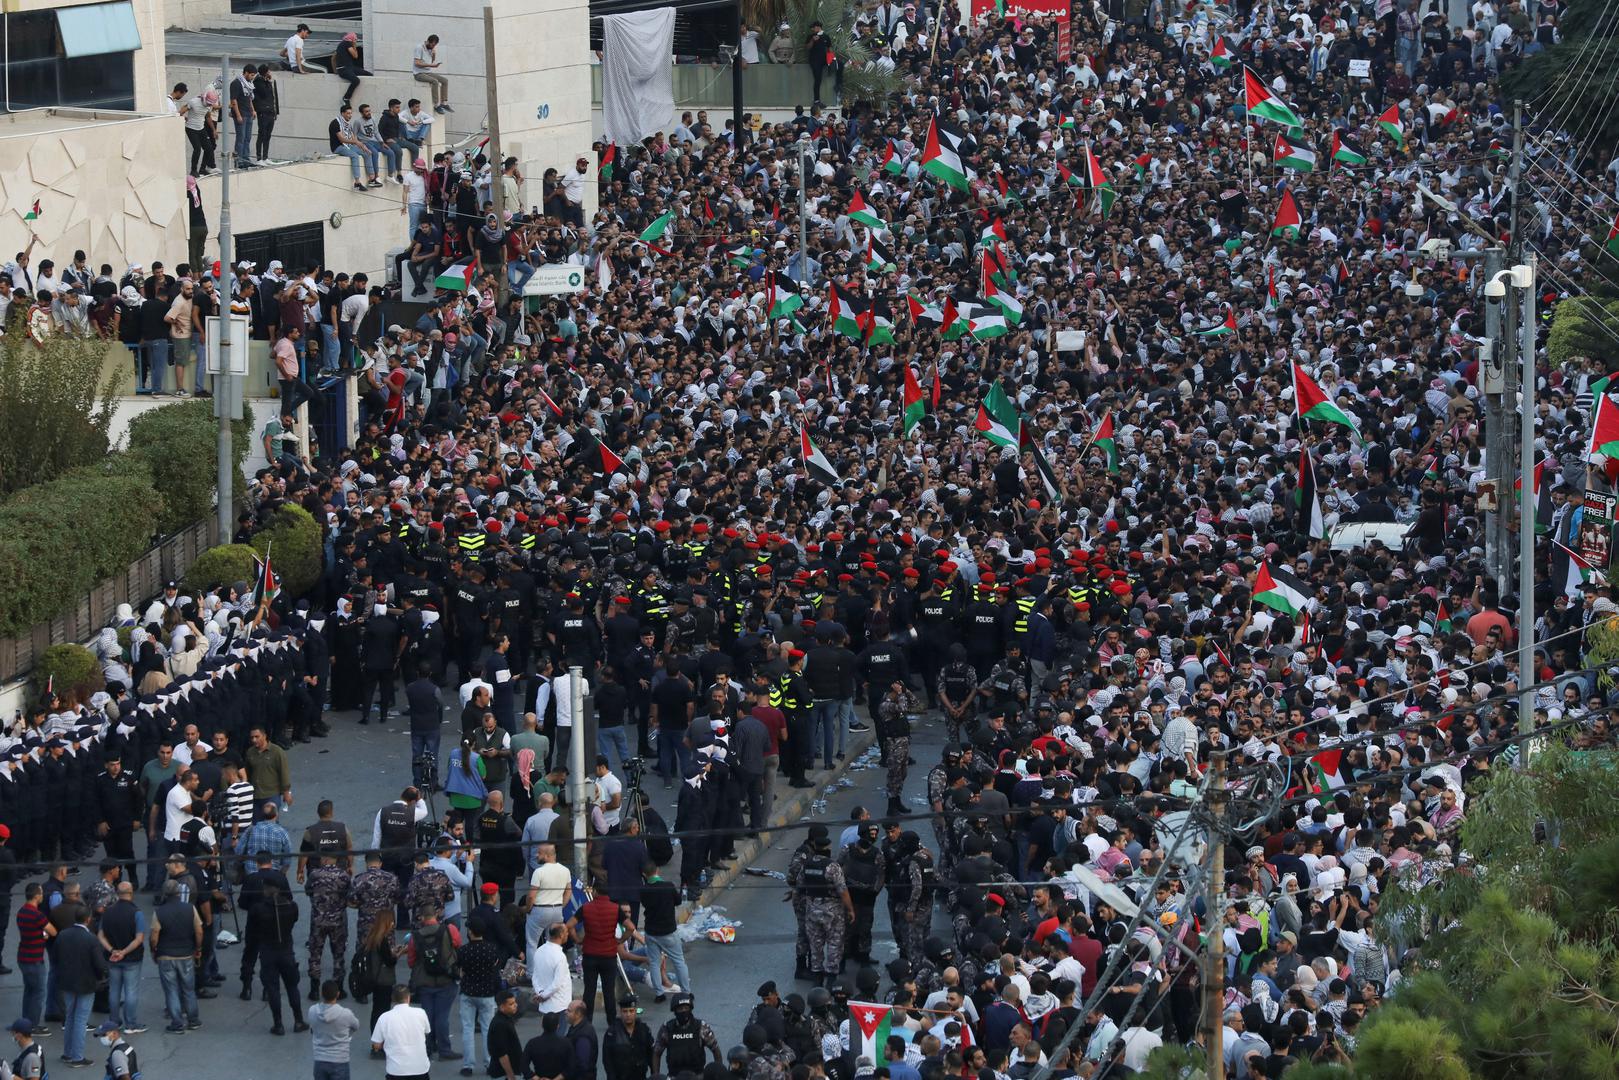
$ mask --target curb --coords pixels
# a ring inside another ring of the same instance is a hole
[[[710,881],[695,904],[684,902],[677,918],[678,924],[688,922],[695,907],[711,907],[720,894],[745,872],[744,868],[759,858],[772,841],[773,831],[805,817],[812,803],[819,798],[827,785],[837,782],[876,740],[874,729],[863,732],[851,732],[844,758],[831,769],[812,774],[813,786],[802,789],[787,788],[791,795],[777,800],[766,828],[757,837],[744,839],[738,844],[733,864]]]

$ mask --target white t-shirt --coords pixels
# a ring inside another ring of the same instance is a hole
[[[740,37],[740,51],[743,62],[747,64],[756,64],[760,62],[759,49],[759,35],[757,31],[749,30]]]
[[[412,64],[413,72],[431,72],[437,63],[436,54],[436,49],[428,49],[425,43],[417,46],[414,51]]]
[[[574,724],[574,707],[572,699],[572,675],[565,674],[552,679],[551,685],[556,707],[555,713],[557,726],[571,728]],[[581,688],[584,695],[589,695],[591,691],[588,679],[581,678]]]
[[[182,826],[189,817],[189,808],[194,798],[193,792],[186,789],[179,784],[175,784],[167,794],[165,804],[165,815],[164,836],[165,840],[172,841],[178,840]]]
[[[371,1037],[372,1043],[382,1045],[385,1055],[385,1070],[391,1076],[409,1076],[426,1075],[431,1070],[431,1061],[427,1049],[430,1022],[425,1011],[418,1007],[406,1004],[396,1004],[379,1018]]]
[[[340,310],[340,320],[348,325],[351,333],[358,333],[362,323],[370,305],[368,296],[362,293],[355,293],[344,300]]]
[[[427,196],[426,187],[421,175],[413,171],[406,171],[404,175],[405,202],[410,205],[425,205]]]
[[[559,863],[540,863],[534,870],[530,878],[530,886],[536,890],[534,907],[563,907],[571,890],[572,876],[566,867]]]
[[[294,69],[302,66],[303,62],[305,41],[298,33],[294,33],[287,40],[284,45],[287,61]]]
[[[610,772],[603,776],[598,777],[595,781],[598,804],[609,828],[617,826],[620,822],[623,807],[609,808],[616,795],[621,797],[623,790],[622,782]]]

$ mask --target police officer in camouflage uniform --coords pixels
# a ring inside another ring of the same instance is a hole
[[[349,904],[357,909],[356,930],[359,939],[363,940],[367,937],[376,918],[384,911],[398,904],[401,892],[397,876],[383,867],[381,854],[374,853],[366,856],[366,869],[352,879],[349,894]]]
[[[424,850],[416,852],[414,871],[404,896],[405,905],[411,917],[411,929],[419,926],[425,914],[430,911],[442,912],[448,905],[454,894],[454,888],[447,875],[442,871],[430,865],[431,854]]]
[[[805,840],[794,853],[787,868],[786,877],[796,927],[795,950],[795,978],[806,979],[810,977],[808,963],[809,947],[805,929],[805,901],[797,887],[800,871],[812,852],[812,844],[818,839],[826,839],[830,836],[827,827],[818,823],[810,826]]]
[[[308,939],[308,971],[311,1000],[319,998],[323,949],[329,942],[333,958],[334,977],[342,981],[348,936],[347,910],[352,896],[353,882],[348,872],[331,856],[321,855],[317,864],[308,874],[305,889],[311,900],[311,921]]]
[[[811,979],[828,985],[835,980],[843,965],[843,944],[846,925],[855,919],[854,908],[841,867],[832,859],[830,838],[824,833],[809,840],[810,853],[798,870],[796,892],[804,897],[802,926],[809,945],[808,964]]]
[[[894,815],[906,813],[902,795],[910,758],[911,717],[921,712],[921,705],[916,696],[900,678],[894,678],[875,710],[886,758],[887,813]]]
[[[1000,711],[1010,707],[1021,711],[1028,703],[1028,664],[1022,653],[1022,644],[1013,639],[1007,643],[1005,657],[992,667],[980,687],[989,699],[991,709]]]

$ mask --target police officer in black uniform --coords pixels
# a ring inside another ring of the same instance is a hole
[[[856,841],[845,848],[839,859],[854,908],[855,916],[851,929],[845,940],[845,957],[871,964],[872,927],[876,902],[884,884],[883,856],[877,844],[879,827],[872,821],[865,821],[858,828]]]

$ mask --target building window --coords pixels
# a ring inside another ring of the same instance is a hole
[[[324,222],[317,221],[280,228],[242,234],[234,238],[234,259],[238,262],[249,261],[255,264],[255,273],[262,273],[272,260],[281,260],[288,276],[300,274],[312,266],[325,266]]]
[[[141,46],[131,4],[122,2],[4,15],[5,62],[9,76],[9,95],[5,106],[11,111],[31,108],[65,106],[134,111],[134,50]]]

